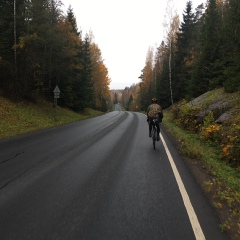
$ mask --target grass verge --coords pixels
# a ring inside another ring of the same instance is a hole
[[[169,132],[177,140],[180,152],[192,159],[197,160],[201,163],[203,169],[210,177],[208,181],[202,182],[202,186],[207,196],[209,196],[213,206],[221,212],[221,216],[220,217],[222,221],[221,227],[222,231],[227,231],[231,237],[231,239],[240,239],[240,172],[237,170],[232,168],[221,160],[220,151],[220,147],[211,142],[206,142],[200,139],[199,134],[193,134],[181,129],[177,126],[174,123],[171,119],[171,114],[166,111],[164,115],[163,123]]]
[[[72,122],[79,121],[84,119],[89,118],[103,114],[102,112],[91,109],[84,109],[84,111],[79,113],[74,112],[70,110],[59,107],[54,107],[54,104],[44,100],[40,101],[37,105],[31,102],[23,101],[14,101],[1,97],[0,98],[0,139],[4,138],[18,135],[35,131],[41,129],[53,127],[58,126]]]

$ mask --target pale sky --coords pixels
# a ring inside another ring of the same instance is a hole
[[[102,53],[102,57],[107,68],[111,79],[110,89],[123,89],[139,82],[140,80],[141,71],[144,67],[147,53],[150,47],[158,47],[164,38],[164,32],[163,23],[166,10],[167,0],[61,0],[64,5],[62,10],[66,10],[71,5],[77,21],[78,29],[82,31],[84,37],[86,32],[92,31],[94,37],[94,41],[98,46]],[[187,0],[172,0],[181,18],[186,6]],[[194,10],[199,4],[207,2],[206,0],[192,0]]]

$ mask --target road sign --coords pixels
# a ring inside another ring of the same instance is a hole
[[[58,86],[56,84],[56,86],[53,92],[54,92],[54,98],[60,98],[60,90]]]

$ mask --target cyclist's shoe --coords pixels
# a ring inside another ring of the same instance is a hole
[[[157,141],[161,140],[160,139],[159,135],[157,135]]]
[[[152,137],[151,131],[149,134],[149,137]]]

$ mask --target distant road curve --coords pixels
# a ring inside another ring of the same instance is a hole
[[[115,104],[115,111],[121,111],[122,109],[121,110],[121,105],[119,104]]]

